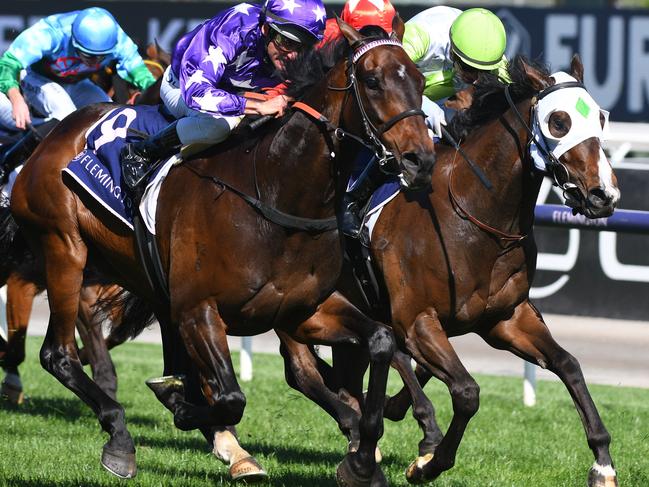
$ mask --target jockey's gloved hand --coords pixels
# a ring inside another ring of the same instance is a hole
[[[442,137],[442,125],[446,126],[445,114],[443,109],[424,95],[422,102],[422,110],[427,114],[426,123],[433,132],[434,135],[440,138]]]

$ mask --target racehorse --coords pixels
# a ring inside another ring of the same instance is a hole
[[[43,289],[34,282],[37,272],[33,269],[26,269],[24,263],[16,262],[4,255],[3,264],[0,269],[0,285],[7,284],[7,318],[8,338],[6,344],[0,337],[0,364],[6,374],[0,387],[0,394],[14,404],[21,404],[24,399],[23,387],[18,368],[25,358],[25,340],[34,298]],[[80,307],[77,327],[81,340],[85,346],[81,352],[82,363],[90,364],[95,382],[112,397],[116,398],[117,380],[114,367],[108,351],[112,344],[104,342],[101,326],[101,319],[95,315],[95,304],[100,297],[105,299],[120,291],[113,286],[104,287],[98,284],[85,285],[81,293]],[[170,63],[170,55],[155,43],[147,46],[144,62],[156,79],[156,83],[140,93],[133,90],[121,77],[113,74],[106,84],[99,84],[106,89],[113,100],[119,103],[156,104],[160,102],[160,85],[163,72]],[[13,232],[5,225],[0,225],[0,229],[4,232]],[[111,313],[113,318],[120,316],[120,310],[116,309]],[[11,246],[11,242],[3,242],[6,250]],[[19,272],[15,269],[15,265],[22,267]],[[119,324],[112,322],[113,327]]]
[[[334,286],[343,261],[340,236],[331,222],[349,171],[342,163],[359,151],[359,140],[398,165],[403,187],[414,189],[428,185],[435,156],[419,106],[425,81],[396,39],[368,39],[341,22],[342,35],[350,46],[334,67],[307,92],[301,109],[265,128],[254,146],[240,144],[237,136],[172,169],[163,184],[157,206],[156,238],[168,283],[170,302],[166,303],[151,289],[136,255],[133,234],[111,221],[101,221],[93,212],[93,206],[66,186],[60,172],[84,146],[84,133],[113,107],[99,104],[76,112],[61,122],[36,150],[15,182],[11,203],[12,214],[37,255],[43,259],[51,316],[41,353],[41,365],[92,408],[110,439],[103,448],[102,465],[121,478],[136,474],[135,446],[125,424],[123,406],[110,398],[83,372],[74,343],[74,321],[77,314],[84,267],[91,261],[118,283],[151,303],[162,329],[165,374],[190,373],[197,369],[208,406],[193,405],[173,395],[164,403],[173,410],[176,425],[186,430],[239,423],[246,401],[235,379],[225,334],[250,335],[276,328],[305,343],[367,345],[370,356],[370,383],[360,425],[361,439],[357,451],[348,453],[338,469],[338,478],[347,485],[365,485],[382,475],[374,459],[375,446],[382,433],[382,413],[388,368],[395,344],[390,331],[343,300],[321,305]],[[275,209],[266,218],[240,196],[257,192],[257,200]],[[403,24],[399,19],[397,32],[403,33]]]
[[[401,353],[395,354],[395,365],[408,385],[386,403],[385,418],[401,420],[412,402],[413,413],[426,433],[419,445],[419,457],[407,468],[408,481],[415,483],[431,480],[454,465],[456,453],[468,421],[478,410],[479,387],[461,363],[447,337],[475,332],[494,348],[507,350],[530,362],[553,371],[565,384],[581,417],[595,462],[588,474],[588,486],[617,486],[617,477],[609,451],[610,438],[587,389],[578,361],[554,341],[539,312],[529,300],[529,292],[536,266],[537,250],[533,233],[534,209],[543,174],[534,167],[530,152],[533,125],[540,101],[554,93],[574,92],[578,94],[555,98],[542,121],[551,137],[560,140],[571,138],[572,144],[558,159],[546,158],[548,175],[564,190],[567,204],[590,219],[612,215],[619,197],[616,179],[598,141],[606,120],[584,93],[582,63],[576,55],[571,62],[572,81],[557,81],[542,68],[517,57],[509,66],[513,83],[508,87],[488,76],[476,85],[471,108],[455,117],[448,128],[456,140],[462,140],[461,149],[494,186],[489,192],[456,149],[447,145],[437,145],[437,163],[430,192],[424,195],[400,195],[385,206],[373,229],[370,251],[380,282],[384,312],[373,316],[392,325]],[[343,351],[334,349],[334,372],[302,345],[281,334],[287,374],[299,379],[290,384],[317,400],[341,423],[327,398],[326,381],[336,384],[336,362]],[[451,392],[454,415],[445,436],[437,426],[432,406],[415,380],[424,384],[433,376],[442,380]],[[569,134],[588,110],[568,110],[581,102],[590,108],[602,127],[576,138]],[[350,299],[355,290],[347,278],[338,286]],[[343,355],[345,375],[358,378],[363,373],[350,373],[350,358]],[[416,378],[408,376],[410,356],[417,360]],[[349,384],[346,389],[357,392],[359,384]]]

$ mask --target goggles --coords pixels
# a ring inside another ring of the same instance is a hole
[[[106,58],[106,54],[93,54],[87,53],[77,48],[76,52],[83,62],[90,65],[95,64],[99,64]]]
[[[304,49],[304,44],[298,41],[292,39],[273,29],[271,32],[270,40],[280,51],[287,52],[299,52]]]

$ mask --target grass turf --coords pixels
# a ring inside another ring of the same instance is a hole
[[[481,389],[481,409],[470,423],[458,452],[456,466],[437,480],[433,485],[458,487],[511,486],[568,486],[585,485],[587,472],[593,461],[578,415],[566,390],[561,383],[543,382],[538,383],[539,403],[534,409],[521,406],[521,379],[477,376]],[[0,401],[0,486],[105,486],[126,484],[108,473],[99,464],[101,449],[107,437],[100,429],[92,411],[41,368],[37,359],[40,338],[28,338],[28,361],[20,368],[28,400],[21,408]],[[283,379],[283,364],[278,356],[258,354],[254,358],[254,381],[241,384],[248,399],[246,414],[238,429],[242,445],[254,454],[271,476],[266,486],[335,486],[334,472],[345,451],[345,443],[333,421],[314,404],[287,386]],[[128,425],[137,447],[138,476],[127,483],[131,486],[179,486],[228,485],[227,468],[213,457],[201,435],[196,432],[182,432],[174,428],[171,416],[144,385],[144,379],[161,373],[161,351],[159,346],[129,343],[113,351],[119,379],[118,397],[126,409]],[[590,390],[613,440],[612,452],[622,486],[649,486],[649,390],[601,386],[591,386]],[[409,416],[400,423],[387,422],[381,446],[384,457],[382,466],[391,485],[407,485],[403,471],[415,456],[421,435],[414,420]],[[450,421],[451,409],[448,393],[443,385],[435,383],[425,389],[437,408],[437,416],[443,431]],[[388,390],[394,392],[401,384],[393,373]]]

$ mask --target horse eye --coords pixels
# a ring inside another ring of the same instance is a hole
[[[373,90],[378,90],[380,86],[379,80],[375,77],[371,76],[366,78],[365,77],[364,81],[367,87]]]
[[[563,111],[559,111],[552,113],[548,121],[549,129],[551,134],[555,137],[559,138],[565,136],[570,130],[572,124],[571,119],[567,112]]]

